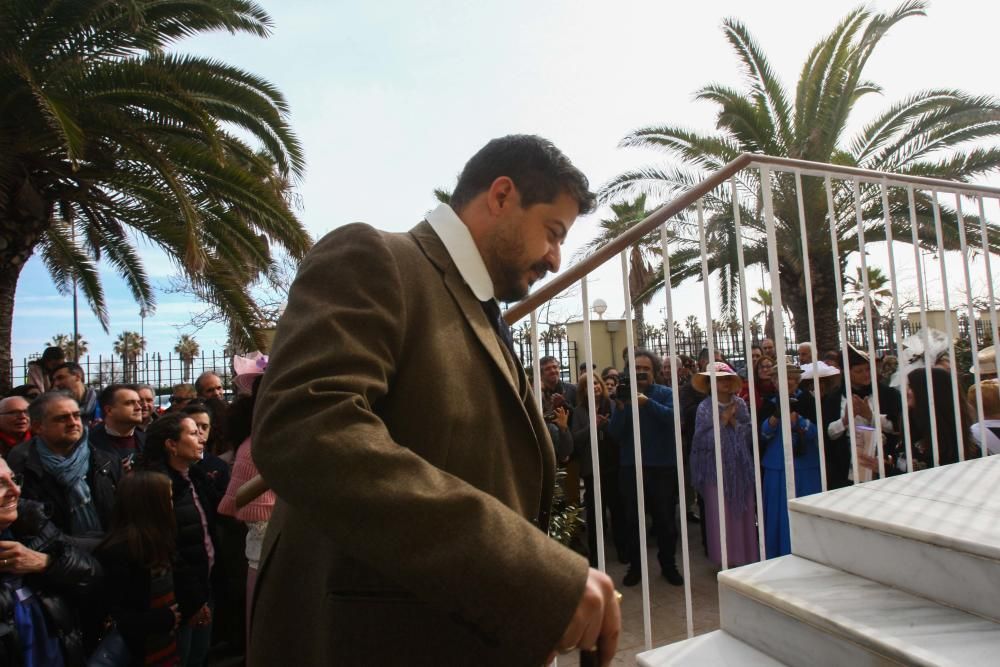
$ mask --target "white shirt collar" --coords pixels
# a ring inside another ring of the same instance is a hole
[[[471,234],[466,226],[449,205],[443,203],[426,215],[426,219],[441,240],[463,279],[469,286],[479,301],[494,300],[494,289],[492,280]]]

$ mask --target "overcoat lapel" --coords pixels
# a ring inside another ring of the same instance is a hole
[[[506,381],[508,388],[515,396],[539,443],[545,443],[546,439],[543,433],[539,433],[534,419],[528,413],[528,408],[522,400],[517,374],[521,372],[518,361],[514,358],[513,366],[507,361],[501,348],[501,342],[483,310],[482,305],[476,298],[471,289],[465,282],[443,244],[428,222],[424,221],[410,231],[428,258],[442,273],[446,287],[458,306],[460,311],[474,333],[476,338],[486,351]]]

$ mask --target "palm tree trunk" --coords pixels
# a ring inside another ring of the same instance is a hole
[[[12,328],[16,289],[19,277],[23,264],[10,262],[8,257],[0,257],[0,310],[0,394],[6,393],[12,386],[13,363],[12,356]]]

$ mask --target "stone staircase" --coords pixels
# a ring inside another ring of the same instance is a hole
[[[1000,665],[1000,455],[881,480],[789,502],[793,554],[719,573],[720,630],[639,654],[639,666],[695,665],[755,666],[802,665],[825,667],[884,665]]]

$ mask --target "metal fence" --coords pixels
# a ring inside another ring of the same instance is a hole
[[[962,375],[972,367],[974,377],[983,377],[978,352],[997,338],[999,328],[992,254],[979,248],[1000,249],[1000,189],[759,155],[743,155],[670,201],[633,228],[560,275],[506,313],[509,322],[534,321],[547,302],[578,286],[584,317],[580,359],[593,359],[587,277],[608,262],[620,263],[620,287],[626,304],[631,304],[630,257],[632,245],[659,231],[660,274],[665,284],[673,284],[674,271],[699,276],[704,287],[704,332],[683,331],[675,319],[671,290],[662,290],[667,321],[664,330],[635,336],[633,308],[626,309],[625,333],[632,365],[637,344],[696,356],[703,346],[741,361],[750,355],[750,345],[761,337],[749,315],[747,263],[762,262],[773,299],[774,337],[777,354],[775,385],[776,415],[792,415],[786,362],[793,361],[795,337],[787,330],[785,307],[792,309],[797,330],[820,344],[819,354],[836,347],[844,355],[839,361],[846,368],[848,342],[863,351],[872,378],[878,378],[877,358],[884,351],[917,364],[912,374],[901,374],[900,395],[907,396],[907,382],[920,382],[927,392],[931,423],[917,444],[904,399],[895,436],[905,456],[906,468],[889,470],[880,418],[866,426],[850,401],[844,402],[845,437],[856,442],[849,449],[850,479],[860,481],[914,470],[914,444],[930,445],[930,466],[951,462],[941,456],[935,414],[939,407],[971,411],[973,421],[984,421],[983,391],[978,384],[968,407],[960,390]],[[754,499],[752,517],[739,517],[757,536],[752,560],[765,559],[765,531],[771,528],[763,513],[761,457],[773,445],[784,466],[769,488],[784,487],[784,498],[795,499],[797,466],[793,460],[792,427],[788,419],[776,419],[775,432],[764,439],[760,406],[752,399],[748,401],[752,454]],[[644,645],[653,647],[653,623],[644,485],[642,431],[637,410],[630,410],[629,442],[622,442],[634,455],[633,514],[637,518],[641,577]],[[719,409],[709,409],[714,452],[715,486],[707,491],[719,511],[713,512],[723,571],[733,564],[727,544],[727,506]],[[731,305],[736,305],[736,325],[718,324],[719,298],[713,296],[708,256],[722,248],[731,263]],[[869,243],[885,242],[890,315],[878,317],[868,279]],[[904,290],[916,292],[920,332],[928,333],[932,303],[943,303],[943,313],[957,313],[960,317],[944,317],[935,349],[928,334],[902,343],[918,329],[902,316]],[[679,523],[687,637],[694,636],[690,552],[686,520]],[[858,294],[864,317],[845,316],[845,280],[839,269],[849,260],[860,263]],[[580,396],[590,417],[592,469],[599,469],[595,394]],[[827,489],[825,420],[816,427],[819,468],[816,485]],[[679,392],[673,392],[672,407],[676,461],[683,460]],[[985,281],[990,314],[978,321],[973,275]],[[675,466],[681,518],[688,503],[685,465]],[[925,278],[921,251],[933,247],[938,261],[933,283]],[[598,567],[606,569],[604,523],[595,523]],[[593,497],[598,518],[605,516],[601,475],[593,475]],[[935,397],[931,367],[947,371],[949,389]],[[811,382],[816,416],[824,414],[819,401],[824,388],[817,379]],[[949,274],[946,251],[960,253],[962,268]],[[852,372],[839,376],[843,391],[852,396]],[[532,348],[541,349],[540,330],[530,325]],[[871,414],[880,415],[879,392],[871,392]],[[965,439],[961,424],[952,418],[958,443]],[[538,367],[534,360],[535,394],[540,396]],[[754,374],[748,376],[750,397],[756,396]],[[635,382],[631,384],[631,405],[639,404]],[[710,373],[710,395],[716,392],[718,377]],[[862,463],[857,447],[873,448]],[[903,261],[912,263],[915,272],[898,270]],[[963,460],[965,453],[960,445],[956,459]],[[976,256],[982,266],[970,269]]]
[[[87,355],[80,358],[78,363],[83,367],[86,384],[96,387],[102,387],[112,383],[139,383],[153,386],[157,394],[168,394],[174,385],[182,383],[193,383],[198,376],[207,371],[213,372],[222,379],[224,387],[230,387],[232,375],[231,356],[218,351],[207,351],[187,360],[176,354],[145,353],[127,361],[120,356],[110,355]],[[25,358],[20,365],[14,365],[11,377],[13,387],[27,382],[28,366],[35,358]]]

